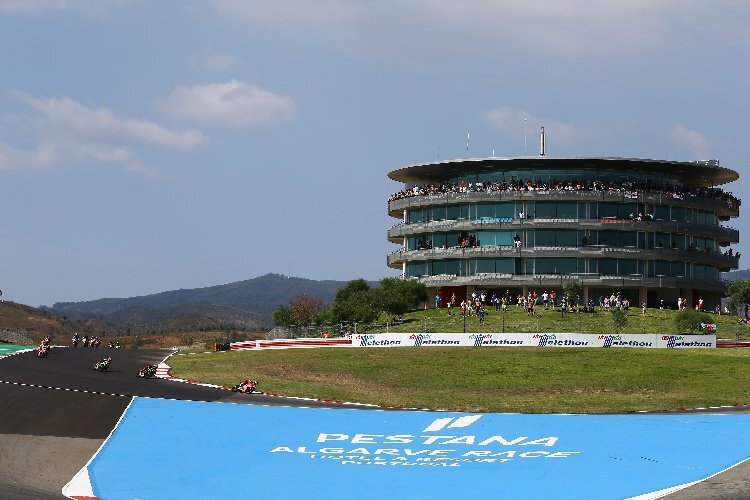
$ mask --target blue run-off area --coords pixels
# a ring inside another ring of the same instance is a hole
[[[88,467],[94,493],[103,499],[164,498],[427,498],[436,499],[481,498],[533,499],[628,498],[703,479],[750,457],[750,415],[528,415],[301,408],[246,405],[136,398],[113,435]]]

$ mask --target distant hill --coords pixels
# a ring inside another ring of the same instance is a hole
[[[273,326],[272,315],[279,305],[286,304],[295,296],[303,294],[319,297],[327,303],[332,303],[337,290],[345,286],[347,282],[330,280],[319,281],[273,274],[268,274],[256,278],[222,285],[200,288],[168,291],[150,295],[126,298],[107,298],[89,301],[55,303],[49,310],[70,320],[99,319],[112,324],[145,327],[158,331],[167,331],[179,325],[184,328],[191,324],[194,328],[230,326],[245,329],[265,329]]]
[[[731,271],[732,272],[722,273],[722,278],[727,281],[750,280],[750,268],[745,270]]]

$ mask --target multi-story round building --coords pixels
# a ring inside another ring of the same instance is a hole
[[[679,297],[694,307],[702,298],[705,309],[715,308],[726,289],[720,273],[738,268],[739,256],[729,245],[739,241],[739,232],[720,223],[739,215],[739,200],[718,186],[737,180],[739,173],[719,166],[718,161],[684,162],[621,158],[561,158],[541,156],[531,157],[463,159],[411,165],[389,172],[389,177],[405,186],[388,201],[388,214],[402,221],[388,230],[388,240],[402,246],[387,257],[388,266],[401,270],[404,277],[417,278],[426,284],[432,295],[440,294],[446,302],[454,293],[459,301],[475,290],[514,296],[531,292],[559,291],[565,281],[576,279],[582,284],[585,302],[619,292],[635,305],[675,307]]]

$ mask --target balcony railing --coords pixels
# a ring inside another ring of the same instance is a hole
[[[396,265],[405,262],[420,262],[430,260],[439,260],[451,258],[483,258],[524,257],[528,258],[539,257],[567,257],[636,258],[652,260],[683,261],[717,266],[720,270],[737,269],[739,265],[739,258],[735,255],[727,255],[717,252],[701,252],[686,250],[662,248],[615,247],[602,245],[572,246],[553,246],[515,247],[511,245],[501,246],[493,245],[491,246],[436,248],[420,250],[410,250],[400,249],[393,252],[388,256],[388,266]]]
[[[680,197],[664,193],[655,193],[641,192],[634,194],[613,193],[597,191],[499,191],[493,192],[442,193],[416,196],[392,200],[388,202],[389,213],[395,213],[413,207],[420,207],[438,204],[472,203],[507,201],[594,201],[668,204],[714,211],[725,217],[737,217],[739,213],[739,205],[732,206],[725,200],[703,196],[684,195]]]
[[[534,286],[545,287],[562,286],[566,281],[575,280],[586,286],[613,287],[634,287],[699,288],[704,290],[724,292],[726,286],[725,282],[719,280],[711,281],[686,277],[671,277],[665,276],[645,277],[641,275],[603,275],[583,273],[565,274],[518,274],[487,273],[471,276],[461,276],[450,274],[417,277],[417,279],[428,287],[474,285],[506,287]]]
[[[505,229],[513,230],[530,229],[566,228],[575,229],[613,229],[614,221],[618,222],[618,228],[633,231],[643,231],[669,233],[686,233],[698,236],[716,238],[723,242],[739,242],[739,231],[731,227],[684,222],[659,220],[647,221],[632,221],[628,219],[609,219],[605,218],[591,219],[567,218],[569,219],[533,218],[516,219],[507,218],[502,222],[486,218],[484,219],[435,221],[407,224],[402,223],[392,226],[388,231],[388,238],[396,238],[433,232],[446,231],[463,231]]]

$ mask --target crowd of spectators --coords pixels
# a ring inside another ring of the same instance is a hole
[[[657,184],[649,182],[622,182],[603,180],[555,180],[548,182],[538,179],[534,181],[530,180],[522,180],[479,182],[473,183],[469,182],[433,184],[412,187],[393,194],[388,201],[421,196],[455,193],[484,192],[488,193],[503,192],[526,192],[531,191],[546,192],[585,191],[618,194],[635,198],[640,193],[654,193],[663,194],[678,199],[682,199],[686,196],[700,196],[720,199],[726,202],[730,208],[738,208],[741,201],[728,192],[712,187],[683,185],[668,183]]]

